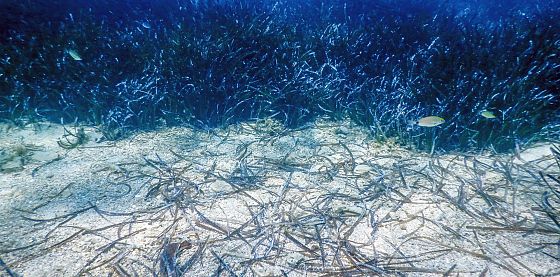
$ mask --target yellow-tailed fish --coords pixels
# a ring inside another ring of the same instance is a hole
[[[492,111],[484,110],[479,114],[482,116],[488,119],[495,119],[496,117],[496,116]]]
[[[71,56],[73,60],[77,61],[81,61],[82,60],[81,56],[77,53],[77,51],[70,49],[71,50],[67,50],[67,53]]]
[[[437,116],[428,116],[419,119],[415,122],[418,126],[425,127],[434,127],[442,124],[446,121],[442,118]]]

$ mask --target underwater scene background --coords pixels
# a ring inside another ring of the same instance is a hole
[[[560,1],[436,0],[123,0],[0,0],[0,276],[291,276],[560,276]]]
[[[2,0],[0,6],[0,65],[0,118],[13,121],[45,120],[89,123],[102,126],[109,139],[116,139],[134,130],[185,124],[202,128],[211,128],[249,120],[272,117],[292,129],[303,126],[317,117],[346,118],[369,128],[377,138],[397,138],[399,142],[429,151],[435,140],[438,150],[493,148],[498,151],[512,150],[515,145],[559,136],[560,78],[560,1],[388,1],[337,0],[313,1],[170,1],[30,1]],[[410,123],[422,117],[432,115],[444,118],[446,122],[436,129],[419,128]],[[496,115],[490,120],[479,115],[486,110]]]

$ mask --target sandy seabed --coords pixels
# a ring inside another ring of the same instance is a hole
[[[287,131],[274,121],[264,120],[205,132],[184,128],[171,128],[139,133],[115,142],[98,142],[102,135],[93,127],[83,127],[88,140],[76,146],[61,125],[41,123],[18,128],[5,124],[0,126],[0,276],[174,276],[370,276],[374,275],[423,276],[523,276],[560,274],[560,230],[553,218],[558,215],[558,199],[553,197],[560,171],[549,144],[538,144],[515,155],[456,153],[431,155],[404,148],[391,141],[379,142],[369,137],[366,129],[344,122],[318,121],[306,128]],[[67,126],[68,132],[77,133],[77,128]]]

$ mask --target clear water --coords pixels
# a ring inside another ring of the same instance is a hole
[[[552,1],[268,1],[6,1],[0,1],[0,276],[152,275],[157,276],[259,276],[483,275],[502,276],[553,275],[559,273],[559,157],[557,145],[560,134],[560,1]]]

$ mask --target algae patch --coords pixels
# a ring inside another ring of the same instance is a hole
[[[43,150],[43,147],[32,144],[22,143],[24,142],[20,142],[13,145],[0,147],[0,172],[5,173],[16,172],[22,170],[26,164],[28,164],[32,159],[34,152],[38,151]]]

